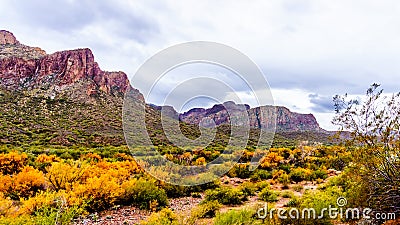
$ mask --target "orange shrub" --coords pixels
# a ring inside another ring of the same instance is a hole
[[[26,198],[34,196],[37,192],[45,188],[45,181],[44,176],[42,172],[29,166],[24,167],[20,173],[13,175],[4,175],[0,176],[0,192],[4,193],[5,195],[10,197],[14,199]]]
[[[44,174],[40,171],[29,166],[26,166],[21,172],[14,176],[13,177],[13,189],[17,194],[20,198],[27,198],[35,195],[39,190],[43,190],[45,187],[45,181]]]
[[[78,184],[74,185],[71,195],[77,199],[82,199],[83,201],[88,200],[90,201],[88,205],[90,209],[95,210],[100,210],[105,209],[113,205],[117,199],[125,192],[121,186],[118,182],[118,179],[109,173],[105,173],[98,177],[92,177],[87,179],[86,183],[82,184]]]
[[[42,154],[38,156],[37,157],[35,161],[37,163],[46,163],[59,162],[60,160],[60,158],[55,155],[50,155]]]
[[[196,158],[195,165],[205,165],[206,163],[206,159],[203,157],[201,157],[197,159]]]
[[[0,172],[3,174],[11,174],[20,172],[24,167],[27,162],[27,155],[24,153],[20,154],[14,151],[6,154],[0,154]]]
[[[278,166],[279,164],[284,158],[277,153],[275,152],[270,152],[262,159],[261,164],[260,163],[261,168],[266,169],[271,169]]]
[[[51,185],[52,188],[57,191],[62,189],[69,190],[74,183],[79,181],[87,169],[86,165],[79,162],[70,163],[62,162],[56,162],[46,169],[46,173],[45,176],[47,180]]]

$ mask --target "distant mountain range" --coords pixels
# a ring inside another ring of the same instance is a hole
[[[102,145],[106,144],[123,145],[124,141],[122,130],[122,112],[123,96],[128,90],[132,92],[137,100],[144,103],[143,95],[131,86],[126,74],[122,72],[109,72],[101,70],[89,48],[64,51],[48,54],[40,48],[27,46],[19,43],[12,33],[8,31],[0,30],[0,101],[2,105],[1,109],[1,143],[17,145],[26,144],[93,145]],[[200,125],[206,127],[227,125],[232,121],[228,111],[245,110],[248,116],[250,127],[254,129],[272,129],[276,126],[279,135],[288,134],[294,140],[293,136],[313,141],[326,141],[330,133],[322,129],[312,114],[299,114],[280,106],[263,106],[251,108],[247,105],[239,105],[232,102],[225,102],[208,109],[198,108],[193,109],[179,115],[171,106],[164,106],[146,105],[147,113],[159,118],[161,110],[173,118],[178,119],[187,127]],[[261,112],[269,114],[276,113],[276,121],[269,120],[270,116],[262,116]],[[158,119],[152,126],[160,130]],[[247,124],[239,118],[239,123]]]

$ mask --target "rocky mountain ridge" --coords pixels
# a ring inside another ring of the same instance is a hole
[[[235,124],[244,125],[250,124],[250,128],[256,128],[268,130],[272,130],[276,128],[277,131],[288,131],[297,132],[302,131],[325,132],[319,125],[313,114],[303,114],[292,112],[287,108],[282,106],[261,106],[253,108],[246,104],[237,104],[231,101],[228,101],[222,104],[217,104],[210,108],[195,108],[183,113],[178,113],[170,106],[152,106],[159,111],[164,110],[165,115],[175,118],[179,118],[179,120],[189,124],[198,124],[204,127],[211,127],[231,123],[231,115],[235,114],[239,115],[242,110],[246,115],[242,117],[235,118]]]
[[[126,145],[122,128],[122,116],[123,96],[129,91],[140,104],[146,104],[143,95],[131,86],[126,74],[122,72],[109,72],[101,70],[94,58],[93,52],[89,48],[61,51],[49,54],[39,48],[27,46],[20,43],[11,32],[1,30],[0,35],[0,102],[2,106],[0,110],[0,143],[15,145],[29,144],[42,145],[82,145],[91,146],[114,145]],[[150,134],[158,144],[165,145],[168,141],[162,134],[162,127],[160,122],[161,110],[170,117],[181,121],[184,133],[192,138],[197,138],[199,131],[196,127],[201,122],[205,122],[206,127],[214,124],[221,127],[220,141],[225,142],[225,134],[230,134],[228,124],[232,120],[227,110],[232,110],[239,113],[247,113],[251,127],[256,134],[260,128],[268,130],[276,124],[278,132],[300,133],[296,136],[303,135],[301,139],[310,139],[310,132],[316,137],[312,140],[320,140],[320,134],[325,132],[320,127],[312,114],[302,114],[294,113],[284,107],[266,106],[251,108],[247,105],[242,105],[231,102],[216,105],[209,109],[192,109],[185,113],[178,114],[172,106],[164,106],[146,105],[146,120]],[[245,125],[249,124],[237,115],[236,121]],[[276,112],[276,121],[267,119]],[[287,140],[283,137],[279,140]]]
[[[0,88],[13,91],[29,91],[34,90],[35,96],[40,95],[54,98],[59,95],[64,97],[72,94],[73,97],[77,97],[84,98],[98,95],[102,92],[107,94],[123,96],[126,91],[131,87],[127,75],[123,72],[109,72],[101,70],[94,58],[92,51],[88,48],[55,52],[52,54],[47,54],[39,48],[30,47],[20,44],[11,32],[2,30],[0,33]]]

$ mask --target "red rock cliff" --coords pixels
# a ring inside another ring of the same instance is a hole
[[[0,31],[0,87],[9,90],[25,90],[42,89],[46,90],[51,89],[52,94],[57,95],[57,92],[80,83],[80,88],[87,88],[83,92],[90,96],[97,94],[99,92],[115,95],[122,95],[131,87],[127,75],[123,72],[110,72],[102,71],[94,60],[94,56],[90,48],[62,51],[51,54],[46,54],[43,50],[22,45],[17,41],[13,34],[7,31]]]

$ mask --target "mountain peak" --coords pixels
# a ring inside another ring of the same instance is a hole
[[[13,33],[10,32],[6,30],[0,30],[0,45],[15,45],[19,44],[18,40],[16,38]]]
[[[11,32],[3,30],[0,33],[0,41],[1,45],[0,52],[0,88],[12,91],[29,91],[38,95],[47,96],[53,98],[57,96],[69,96],[81,99],[85,101],[89,97],[93,97],[103,93],[114,95],[121,96],[131,87],[127,75],[123,72],[110,72],[101,70],[94,58],[93,52],[88,48],[83,48],[71,50],[59,51],[52,54],[48,54],[39,48],[31,47],[20,44]]]

